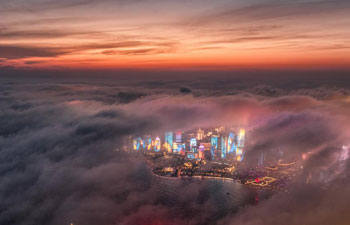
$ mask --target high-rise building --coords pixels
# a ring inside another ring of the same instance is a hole
[[[140,138],[140,146],[143,150],[144,148],[145,150],[146,144],[142,138]]]
[[[174,142],[173,145],[172,149],[173,147],[173,153],[179,153],[177,152],[178,148],[178,143]]]
[[[237,146],[238,148],[242,148],[244,147],[245,135],[245,129],[240,129],[238,136],[238,142]]]
[[[227,145],[228,139],[227,137],[221,136],[221,156],[222,158],[226,158],[227,149]]]
[[[243,151],[245,138],[245,131],[244,129],[240,129],[237,139],[237,147],[236,151],[237,161],[242,161],[243,159],[243,153],[244,155]]]
[[[198,150],[199,154],[198,152],[199,156],[197,156],[201,159],[205,159],[205,147],[203,143],[202,142],[199,146]]]
[[[161,150],[161,141],[159,137],[158,136],[155,138],[154,145],[154,149],[157,153],[158,152]]]
[[[147,150],[151,150],[152,148],[152,140],[150,136],[146,138],[147,144]]]
[[[177,131],[176,134],[176,139],[175,139],[177,143],[182,143],[183,141],[182,136],[182,132],[181,131]]]
[[[194,153],[197,152],[197,142],[196,138],[191,138],[190,141],[190,151]]]
[[[133,149],[138,151],[142,145],[142,141],[141,137],[136,137],[138,138],[135,138],[132,140],[133,144]]]
[[[185,154],[186,147],[185,143],[180,143],[174,142],[173,145],[173,153],[176,154]]]
[[[204,131],[199,128],[197,132],[197,140],[202,140],[204,137]]]
[[[183,155],[185,155],[185,150],[186,148],[185,143],[177,143],[177,153]]]
[[[133,138],[133,149],[138,151],[140,148],[140,142],[141,138],[139,137],[137,138]]]
[[[204,143],[200,143],[200,147],[199,145],[200,149],[204,150],[201,152],[199,152],[200,156],[200,158],[205,159],[210,159],[212,158],[211,153],[211,144],[210,142],[206,143],[208,142]]]
[[[172,151],[173,143],[173,134],[170,130],[170,132],[165,132],[165,150],[169,153],[173,152]]]
[[[211,149],[211,143],[210,142],[207,142],[203,143],[199,143],[204,146],[204,150],[206,151],[210,151]]]
[[[214,135],[211,137],[211,153],[213,159],[218,148],[218,137]]]
[[[228,142],[227,147],[227,153],[234,153],[236,150],[235,136],[233,132],[230,132],[229,134],[227,144]]]

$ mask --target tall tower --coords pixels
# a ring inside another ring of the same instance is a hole
[[[140,137],[136,138],[133,138],[133,149],[138,151],[140,149],[141,139]]]
[[[197,152],[197,142],[196,138],[191,138],[190,141],[190,151],[194,153]]]
[[[244,147],[245,137],[245,129],[240,129],[238,136],[238,143],[237,147],[239,148],[243,148]]]
[[[158,152],[161,150],[161,141],[159,137],[157,136],[155,139],[154,145],[154,149],[157,153]]]
[[[243,151],[245,139],[245,129],[240,129],[237,139],[237,150],[236,148],[237,161],[242,161],[243,159]]]
[[[172,152],[173,142],[173,134],[170,130],[169,132],[165,132],[165,148],[168,153],[171,153]]]
[[[175,141],[178,143],[182,143],[183,142],[182,139],[182,132],[181,131],[177,131],[176,133],[176,137]]]
[[[233,132],[230,132],[228,137],[227,148],[227,153],[234,153],[236,150],[235,136]]]
[[[197,140],[202,140],[204,137],[204,131],[199,128],[197,132]]]
[[[218,137],[214,135],[211,137],[211,154],[213,159],[215,155],[216,150],[217,152],[218,146]]]
[[[226,158],[227,148],[227,141],[228,141],[227,137],[221,136],[221,158]]]

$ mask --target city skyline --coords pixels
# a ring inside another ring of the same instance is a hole
[[[166,154],[179,154],[188,159],[224,159],[228,156],[234,156],[236,161],[242,161],[244,156],[245,129],[241,128],[227,128],[223,126],[212,128],[194,130],[185,132],[181,131],[171,132],[173,131],[166,131],[164,135],[146,135],[132,138],[132,149],[137,151],[141,150],[146,151],[163,152]],[[127,149],[130,147],[126,146],[124,147]]]

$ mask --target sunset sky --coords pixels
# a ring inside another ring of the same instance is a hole
[[[65,0],[58,1],[49,0],[0,0],[0,66],[20,68],[245,68],[250,67],[273,68],[288,67],[294,68],[315,67],[348,68],[350,64],[350,1],[346,0],[199,0]]]
[[[350,225],[350,0],[0,0],[0,225]]]

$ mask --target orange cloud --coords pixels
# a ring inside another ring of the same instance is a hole
[[[201,1],[193,0],[184,2],[178,1],[104,1],[87,0],[61,1],[57,3],[53,1],[29,0],[25,2],[15,0],[12,4],[0,2],[0,11],[3,18],[0,24],[0,65],[5,66],[44,68],[57,67],[82,68],[212,68],[269,67],[350,67],[350,32],[347,25],[350,21],[350,2],[342,0],[332,2],[290,1],[277,2],[273,1],[253,1],[241,3],[222,0],[214,1]]]

